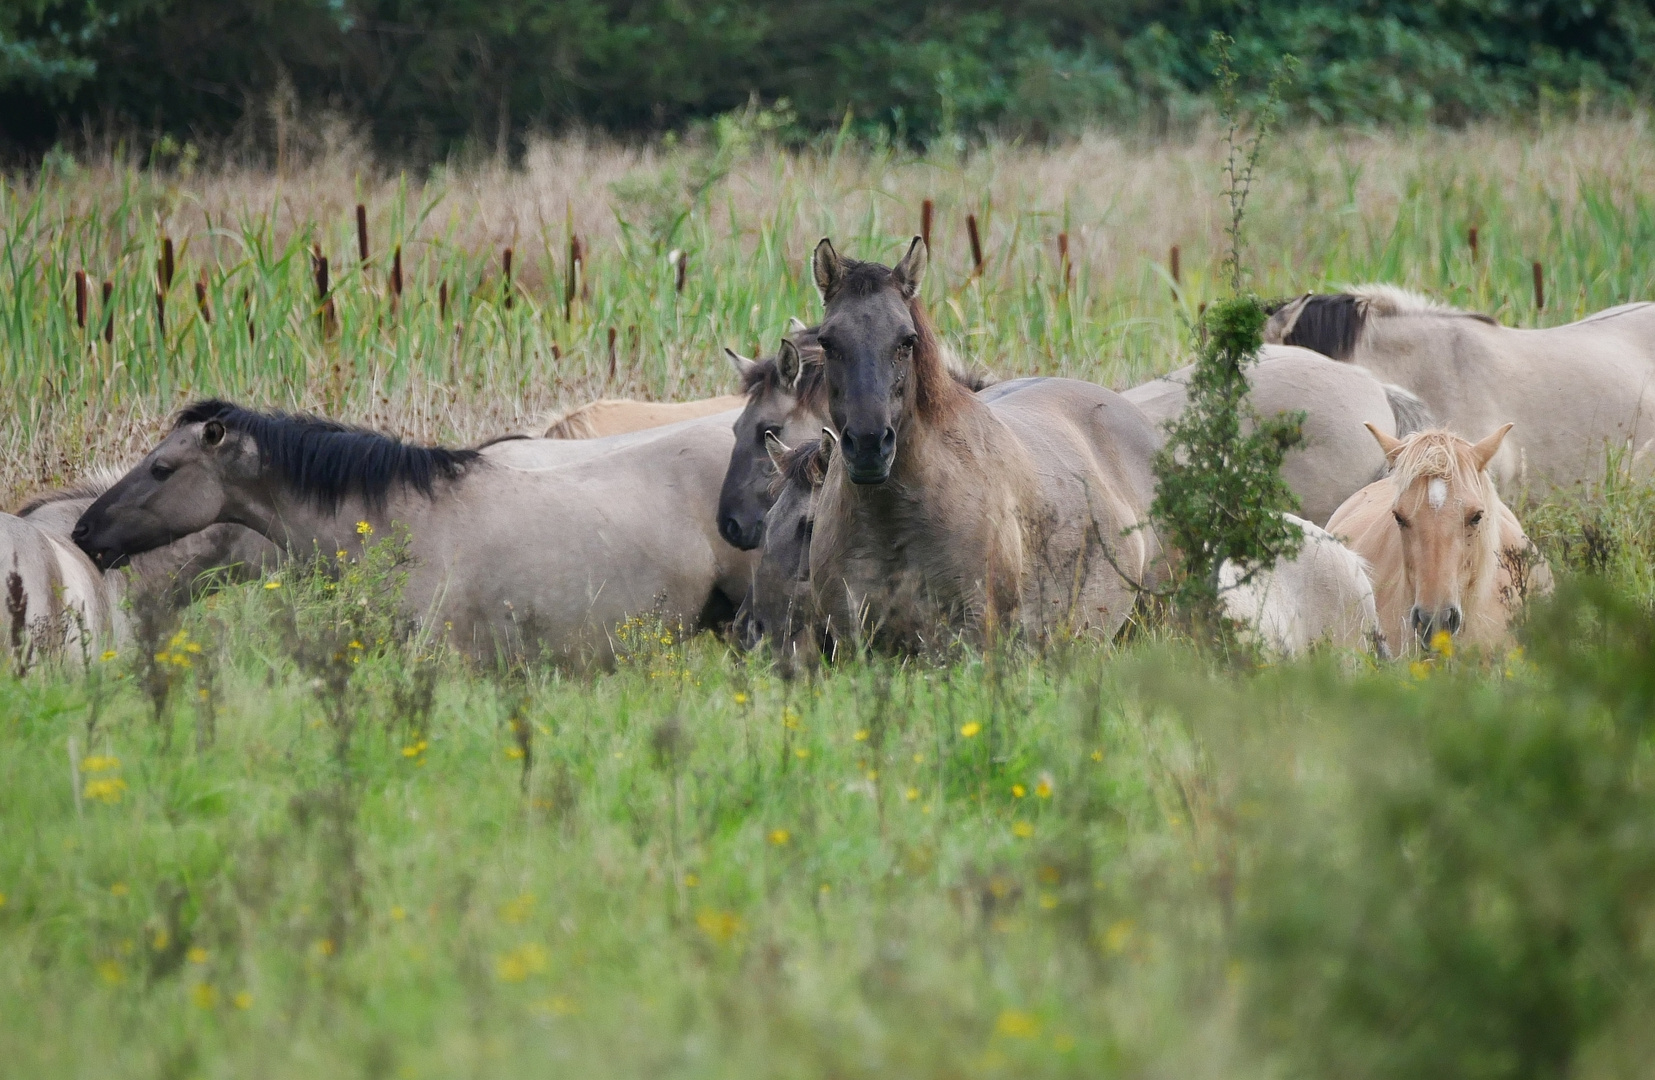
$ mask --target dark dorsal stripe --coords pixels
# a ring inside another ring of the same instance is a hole
[[[386,435],[307,415],[257,412],[217,399],[194,403],[180,414],[174,426],[218,420],[228,429],[249,436],[258,448],[264,473],[275,476],[325,512],[335,511],[346,497],[361,497],[372,507],[382,508],[393,489],[407,487],[431,499],[437,482],[456,479],[481,456],[474,450],[419,447]]]
[[[1349,294],[1317,294],[1306,298],[1296,321],[1282,343],[1307,348],[1336,360],[1350,360],[1364,325],[1364,315],[1357,297]]]

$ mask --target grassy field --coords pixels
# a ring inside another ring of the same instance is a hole
[[[25,1077],[1018,1076],[1633,1077],[1655,1062],[1655,760],[1655,492],[1614,482],[1582,501],[1525,508],[1564,584],[1512,653],[1379,668],[1331,657],[1238,674],[1149,628],[1129,644],[964,656],[947,665],[856,661],[794,681],[716,641],[638,622],[614,672],[485,671],[396,635],[373,566],[335,579],[292,572],[209,596],[152,641],[0,675],[0,1075]],[[0,496],[7,500],[147,449],[172,409],[199,393],[324,411],[424,439],[475,440],[600,393],[679,398],[733,389],[719,345],[771,346],[788,316],[817,311],[803,257],[824,232],[849,254],[890,256],[935,199],[935,264],[926,293],[956,353],[1004,373],[1065,372],[1123,387],[1188,355],[1181,317],[1220,292],[1219,156],[1211,138],[1152,144],[1099,136],[1051,149],[991,145],[962,159],[902,157],[847,145],[782,156],[732,122],[699,148],[538,145],[521,170],[465,168],[421,179],[385,177],[339,140],[284,177],[225,166],[149,174],[110,159],[63,163],[0,187],[0,380],[20,407],[0,413]],[[1640,120],[1399,135],[1309,130],[1274,144],[1250,221],[1256,289],[1273,295],[1359,279],[1406,282],[1520,325],[1550,325],[1626,299],[1654,297],[1655,137]],[[570,224],[588,253],[566,314]],[[163,324],[155,297],[164,237],[175,249]],[[311,251],[329,257],[331,316],[318,304]],[[321,646],[344,625],[362,645],[334,664]],[[973,276],[966,214],[978,217],[986,266]],[[92,280],[86,328],[77,325],[74,271]],[[388,261],[401,245],[406,286],[393,305]],[[353,212],[365,204],[370,258],[360,261]],[[1068,234],[1072,281],[1057,262],[1057,234]],[[1532,295],[1533,261],[1543,263],[1546,307]],[[690,252],[681,293],[669,251]]]

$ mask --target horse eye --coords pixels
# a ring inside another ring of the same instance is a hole
[[[1469,517],[1467,523],[1468,527],[1474,528],[1479,525],[1483,518],[1483,511],[1477,511]]]
[[[158,482],[163,482],[175,472],[175,467],[168,466],[157,463],[152,466],[151,471],[151,475],[154,480]]]
[[[1406,518],[1400,512],[1393,512],[1393,516],[1399,528],[1407,528],[1409,524]]]

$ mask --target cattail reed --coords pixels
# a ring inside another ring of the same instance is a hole
[[[675,292],[680,294],[684,291],[689,255],[688,251],[679,251],[675,268]]]
[[[366,264],[370,258],[366,211],[363,203],[357,203],[355,209],[355,215],[360,263]]]
[[[1170,249],[1169,258],[1170,273],[1175,286],[1181,286],[1181,253],[1179,245],[1173,244]]]
[[[339,328],[335,306],[330,293],[330,283],[328,259],[322,252],[320,245],[313,246],[313,270],[319,307],[319,314],[324,337],[331,338],[337,336]]]
[[[922,241],[929,253],[931,245],[931,238],[934,213],[934,201],[928,198],[922,201],[921,216],[921,233]]]
[[[1478,262],[1479,258],[1479,231],[1477,227],[1473,226],[1468,229],[1467,239],[1470,251],[1471,260],[1474,264]]]
[[[508,246],[502,252],[504,306],[509,310],[513,305],[512,267],[513,263],[513,248]]]
[[[439,292],[439,320],[446,320],[446,316],[448,304],[449,294],[448,284],[446,280],[443,280],[440,285]]]
[[[203,320],[210,325],[213,321],[213,314],[208,294],[208,283],[207,272],[204,267],[200,272],[199,278],[195,283],[195,290],[199,311]]]
[[[81,330],[85,330],[87,318],[88,294],[88,285],[87,276],[84,270],[76,270],[74,275],[75,295],[75,307],[77,327]]]
[[[579,237],[571,232],[570,237],[569,253],[566,271],[565,304],[565,321],[571,320],[573,307],[577,294],[577,290],[581,290],[582,284],[581,280],[583,272],[584,250]]]
[[[166,292],[170,290],[175,270],[175,259],[174,244],[170,237],[164,237],[162,254],[158,267],[158,280],[161,291]]]
[[[166,332],[166,294],[158,288],[155,293],[155,301],[157,321],[159,332],[164,340]]]
[[[401,245],[397,245],[394,250],[392,266],[390,277],[390,286],[393,311],[398,307],[403,290],[403,274]]]
[[[973,263],[973,277],[980,277],[984,269],[984,261],[977,220],[974,214],[967,214],[967,229]]]
[[[105,313],[106,318],[103,335],[106,344],[113,342],[113,308],[112,303],[113,285],[112,281],[104,280],[101,286],[102,309]]]
[[[611,325],[607,330],[608,362],[609,366],[608,377],[611,382],[615,381],[617,374],[617,329]]]
[[[1069,248],[1069,234],[1064,230],[1058,234],[1057,242],[1063,291],[1067,293],[1071,287],[1072,279],[1072,267]]]
[[[1545,305],[1545,297],[1543,264],[1539,261],[1533,261],[1532,266],[1533,288],[1536,311],[1544,310]]]

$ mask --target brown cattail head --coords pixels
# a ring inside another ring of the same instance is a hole
[[[934,214],[934,201],[929,198],[923,200],[921,211],[921,238],[929,254],[931,245],[931,237]]]
[[[206,323],[210,325],[213,321],[213,314],[208,295],[208,281],[206,269],[202,268],[198,279],[195,284],[195,291],[201,316]]]
[[[439,319],[446,319],[449,295],[448,283],[444,280],[440,283],[439,294]]]
[[[327,298],[329,291],[329,274],[327,258],[323,254],[319,244],[314,244],[312,253],[313,269],[317,298],[319,304]]]
[[[403,274],[401,245],[397,245],[394,251],[392,267],[390,278],[390,284],[393,300],[393,305],[399,300],[403,290]]]
[[[980,276],[983,271],[983,254],[977,220],[974,214],[967,214],[967,230],[973,262],[973,277]]]
[[[1065,230],[1058,234],[1057,240],[1059,259],[1064,291],[1068,291],[1072,282],[1072,267],[1069,248],[1069,235]]]
[[[363,203],[357,203],[355,209],[355,214],[360,262],[366,263],[369,258],[369,246],[366,211]]]
[[[678,254],[675,270],[675,291],[680,294],[684,291],[689,253],[681,250]]]
[[[513,258],[513,249],[509,246],[504,249],[502,257],[503,273],[504,306],[509,309],[513,306],[512,272]]]
[[[74,275],[75,295],[75,307],[77,327],[82,330],[86,328],[88,297],[88,283],[87,276],[84,270],[76,270]]]
[[[161,260],[159,266],[159,284],[162,291],[169,291],[173,280],[175,269],[175,256],[173,242],[170,237],[164,237]]]
[[[1181,253],[1179,245],[1173,244],[1170,249],[1169,258],[1169,265],[1171,276],[1175,285],[1181,285]]]
[[[102,309],[106,316],[103,336],[106,343],[112,343],[113,337],[113,308],[112,303],[113,285],[112,281],[104,280],[101,286]]]
[[[1477,262],[1479,258],[1479,231],[1476,226],[1472,226],[1468,230],[1467,238],[1470,251],[1470,256],[1473,263]]]
[[[567,322],[572,316],[572,307],[578,293],[584,294],[583,282],[581,281],[584,261],[584,251],[580,238],[571,232],[570,237],[569,255],[566,270],[565,305],[565,317]]]
[[[1541,261],[1534,261],[1532,265],[1533,285],[1535,304],[1537,311],[1545,309],[1544,273]]]
[[[609,379],[612,383],[616,379],[617,371],[617,329],[611,325],[607,332]]]
[[[330,296],[322,303],[322,327],[325,338],[332,339],[338,336],[340,328],[334,299]]]

